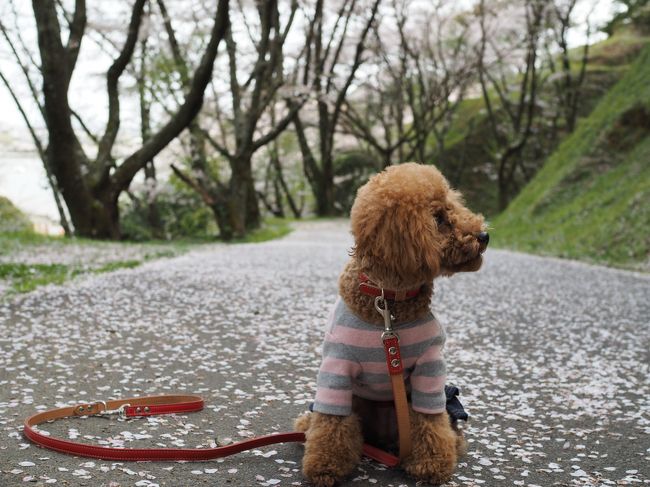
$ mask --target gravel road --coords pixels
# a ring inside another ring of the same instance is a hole
[[[51,433],[80,441],[103,441],[120,446],[195,446],[291,429],[292,419],[306,409],[313,395],[323,326],[337,292],[336,282],[351,243],[345,222],[303,223],[287,238],[267,243],[205,248],[179,257],[151,262],[138,268],[82,278],[62,286],[52,286],[0,303],[0,486],[55,484],[73,486],[239,486],[304,485],[300,467],[302,447],[296,444],[280,445],[208,463],[118,463],[66,456],[31,445],[21,434],[22,418],[41,408],[105,398],[167,393],[199,393],[206,399],[206,410],[185,416],[121,421],[97,418],[59,421],[44,428]],[[470,446],[449,486],[541,486],[650,485],[650,276],[565,261],[491,250],[481,272],[438,281],[432,309],[448,329],[447,354],[450,381],[458,385],[470,417],[465,429]],[[387,470],[365,460],[345,485],[415,486],[400,470]]]

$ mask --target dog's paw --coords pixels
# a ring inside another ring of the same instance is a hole
[[[312,479],[311,482],[315,487],[334,487],[338,480],[334,477],[326,475],[321,475],[323,476],[318,476]]]
[[[403,464],[404,470],[412,477],[419,481],[425,481],[432,485],[441,485],[448,481],[452,478],[456,464],[454,460],[448,457],[434,455],[427,458],[416,458],[412,457]]]
[[[354,468],[354,464],[345,461],[345,459],[333,457],[326,457],[323,455],[308,455],[303,458],[303,472],[306,478],[313,484],[318,487],[331,487],[335,485]]]
[[[330,474],[324,473],[320,473],[309,477],[305,471],[305,474],[309,482],[316,487],[333,487],[338,484],[339,479],[338,477]]]
[[[403,467],[409,475],[420,481],[425,481],[433,485],[440,485],[450,480],[454,473],[456,467],[459,450],[464,443],[462,432],[453,429],[446,414],[429,415],[413,412],[412,417],[413,450],[403,463]]]
[[[313,413],[309,418],[309,424],[306,433],[305,453],[303,459],[303,472],[306,478],[314,485],[320,487],[332,487],[350,473],[361,458],[363,442],[359,418],[355,415],[347,416],[333,416],[317,413]]]

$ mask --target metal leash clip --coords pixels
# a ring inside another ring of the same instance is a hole
[[[107,405],[105,401],[97,401],[96,404],[101,404],[105,407],[103,410],[98,412],[97,415],[101,416],[105,416],[118,415],[122,419],[127,419],[126,412],[126,407],[130,407],[130,403],[123,404],[117,408],[111,410],[107,409]]]
[[[377,311],[381,314],[384,320],[384,331],[382,334],[382,341],[388,338],[395,337],[399,340],[399,336],[393,329],[392,325],[392,321],[394,318],[391,314],[389,309],[388,304],[384,296],[384,291],[382,287],[382,295],[375,297],[375,307]]]

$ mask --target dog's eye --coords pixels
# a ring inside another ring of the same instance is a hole
[[[444,224],[448,223],[443,213],[439,213],[435,214],[435,219],[438,226],[444,225]]]

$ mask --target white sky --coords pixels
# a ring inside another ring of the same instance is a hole
[[[82,53],[74,75],[70,92],[72,102],[82,113],[86,108],[105,117],[106,96],[104,74],[111,60],[103,53],[88,39],[84,39],[82,46]],[[0,133],[9,129],[13,133],[16,129],[26,135],[23,120],[4,86],[0,84],[0,106],[3,107],[0,113]],[[0,39],[0,68],[5,75],[9,75],[13,80],[22,96],[27,96],[26,87],[7,52],[4,39]],[[36,47],[35,32],[29,2],[14,0],[19,10],[25,13],[21,29],[26,42]],[[596,4],[591,17],[593,25],[599,26],[611,17],[613,0],[599,0]],[[583,0],[578,3],[576,19],[582,19],[593,8],[594,0]],[[109,0],[102,5],[115,5],[115,9],[111,8],[112,13],[122,15],[123,19],[128,19],[128,12],[123,1]],[[585,42],[584,33],[573,30],[570,41],[572,45],[579,45]],[[103,120],[90,117],[87,123],[92,127],[99,129],[103,127]],[[475,0],[461,0],[461,4],[471,5]],[[83,93],[82,97],[75,98],[74,93]],[[89,13],[89,20],[92,20],[92,9]],[[88,90],[89,85],[98,89]],[[38,116],[32,118],[38,121]],[[4,13],[0,8],[0,14]]]

